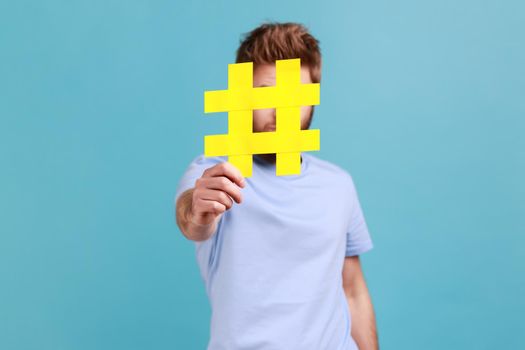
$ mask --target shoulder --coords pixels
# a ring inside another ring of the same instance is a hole
[[[206,165],[210,164],[211,165],[216,164],[227,161],[227,157],[225,156],[207,157],[203,154],[199,154],[191,160],[190,165]]]
[[[220,163],[227,161],[227,157],[223,156],[219,157],[220,156],[214,157],[207,157],[203,154],[199,154],[190,161],[189,165],[186,170],[186,173],[190,173],[199,172],[201,173],[208,168]]]
[[[322,175],[327,177],[331,179],[332,181],[336,181],[347,186],[351,191],[354,187],[353,179],[349,171],[334,163],[320,158],[311,154],[303,154],[303,156],[308,157],[309,164],[317,169]]]

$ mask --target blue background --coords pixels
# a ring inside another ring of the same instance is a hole
[[[316,108],[312,127],[321,129],[321,151],[312,153],[341,166],[353,175],[376,248],[362,258],[377,315],[380,343],[383,349],[518,349],[525,341],[525,185],[525,95],[525,4],[519,1],[316,1],[203,2],[191,1],[63,1],[1,1],[0,8],[0,349],[204,349],[208,338],[209,306],[195,260],[193,243],[184,238],[174,223],[173,197],[178,180],[190,161],[203,151],[203,135],[226,132],[226,114],[203,115],[203,91],[227,88],[227,64],[232,62],[241,35],[266,20],[303,22],[320,41],[324,59],[320,106]]]

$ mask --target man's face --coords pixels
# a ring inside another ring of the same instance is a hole
[[[275,108],[270,108],[266,109],[253,110],[253,132],[267,132],[276,130],[276,112]],[[253,81],[253,87],[275,86],[276,81],[275,76],[275,64],[259,64],[254,66]],[[313,114],[313,106],[301,106],[301,129],[305,130],[309,128]],[[310,72],[307,66],[301,66],[301,84],[312,83]],[[262,155],[257,155],[273,164],[275,161],[275,154],[266,154]]]

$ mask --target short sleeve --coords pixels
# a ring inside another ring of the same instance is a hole
[[[361,254],[373,248],[373,244],[369,233],[367,224],[364,217],[357,193],[353,180],[349,175],[350,185],[350,193],[351,205],[349,223],[347,231],[346,250],[346,256],[353,256]]]

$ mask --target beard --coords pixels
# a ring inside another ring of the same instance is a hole
[[[276,154],[274,153],[269,153],[267,154],[255,154],[254,156],[258,157],[269,163],[274,164],[276,163]],[[313,105],[309,116],[305,121],[304,125],[301,125],[301,130],[308,130],[310,127],[313,117],[314,110],[314,106]],[[302,157],[301,160],[302,162]]]

